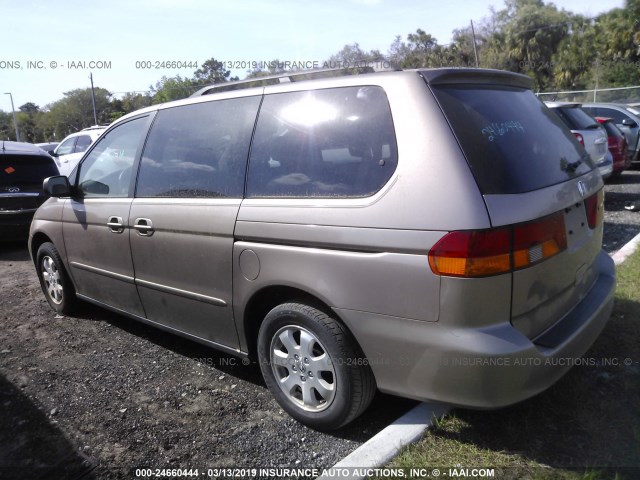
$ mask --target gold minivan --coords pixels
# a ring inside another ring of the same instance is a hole
[[[532,93],[529,77],[501,71],[472,69],[433,69],[341,76],[304,81],[227,84],[204,89],[191,98],[146,108],[117,120],[87,152],[71,176],[48,178],[43,188],[52,197],[38,209],[31,226],[30,249],[47,300],[56,311],[67,314],[78,298],[235,355],[257,358],[269,389],[283,408],[299,421],[318,429],[338,429],[366,410],[376,390],[411,398],[479,408],[495,408],[519,402],[546,389],[566,373],[571,363],[556,360],[582,356],[603,329],[612,309],[615,280],[613,261],[601,250],[603,226],[603,182],[591,159],[560,120]]]

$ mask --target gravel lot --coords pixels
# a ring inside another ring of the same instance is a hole
[[[0,245],[0,322],[0,403],[4,412],[0,417],[0,478],[42,478],[73,479],[85,474],[84,478],[135,478],[135,468],[199,468],[201,472],[213,467],[330,467],[408,409],[415,403],[379,394],[368,412],[346,429],[329,435],[306,429],[288,417],[277,405],[262,382],[258,365],[243,365],[241,361],[89,305],[75,317],[58,317],[48,306],[38,284],[36,274],[23,244]],[[612,253],[640,232],[640,213],[623,209],[626,201],[640,200],[640,171],[629,171],[606,185],[605,249]]]
[[[605,229],[603,241],[603,247],[607,252],[612,253],[618,250],[640,232],[640,211],[631,212],[623,208],[626,202],[640,202],[640,170],[630,170],[624,172],[620,177],[608,180],[605,189]]]

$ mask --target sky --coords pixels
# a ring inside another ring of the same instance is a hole
[[[243,68],[243,62],[259,62],[275,59],[320,64],[347,44],[358,43],[365,51],[377,49],[385,54],[397,35],[406,36],[420,28],[434,36],[441,45],[450,42],[453,29],[467,27],[471,19],[477,24],[490,14],[490,6],[500,10],[504,5],[503,0],[326,0],[322,1],[298,0],[265,1],[253,0],[111,0],[104,2],[69,0],[54,2],[23,0],[1,0],[3,46],[0,56],[0,110],[11,111],[10,92],[16,109],[28,101],[43,107],[63,97],[63,93],[78,88],[90,88],[89,74],[93,75],[95,86],[105,88],[119,97],[125,92],[147,90],[163,76],[193,76],[195,62],[199,64],[212,57],[232,64],[232,73],[243,78],[249,68]],[[555,0],[559,8],[589,16],[623,6],[623,0]],[[177,68],[163,68],[162,62],[173,62]]]

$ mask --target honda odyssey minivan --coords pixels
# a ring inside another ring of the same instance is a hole
[[[232,354],[257,359],[268,388],[284,410],[301,422],[321,430],[340,428],[363,412],[377,390],[401,396],[477,408],[496,408],[522,401],[550,387],[590,347],[605,326],[612,308],[615,279],[613,261],[601,250],[603,226],[603,181],[593,162],[560,119],[532,94],[529,77],[501,71],[470,69],[432,69],[351,75],[296,82],[295,76],[261,86],[239,84],[207,88],[191,98],[139,110],[116,121],[87,152],[71,177],[51,177],[43,185],[51,198],[37,210],[30,232],[30,249],[45,296],[53,309],[66,315],[80,299]]]

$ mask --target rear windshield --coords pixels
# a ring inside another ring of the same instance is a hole
[[[571,130],[581,130],[598,129],[598,122],[591,116],[579,107],[557,107],[552,109],[565,123]]]
[[[21,155],[4,155],[0,154],[0,185],[4,186],[11,185],[16,185],[41,184],[44,179],[48,177],[58,175],[58,171],[56,165],[50,158],[43,156]]]
[[[450,123],[482,193],[487,194],[516,194],[539,189],[566,181],[571,178],[591,171],[594,167],[592,161],[567,128],[530,90],[509,87],[444,85],[432,87],[435,95]]]
[[[624,135],[614,123],[610,121],[607,121],[602,124],[607,132],[608,136],[611,137],[624,138]]]

